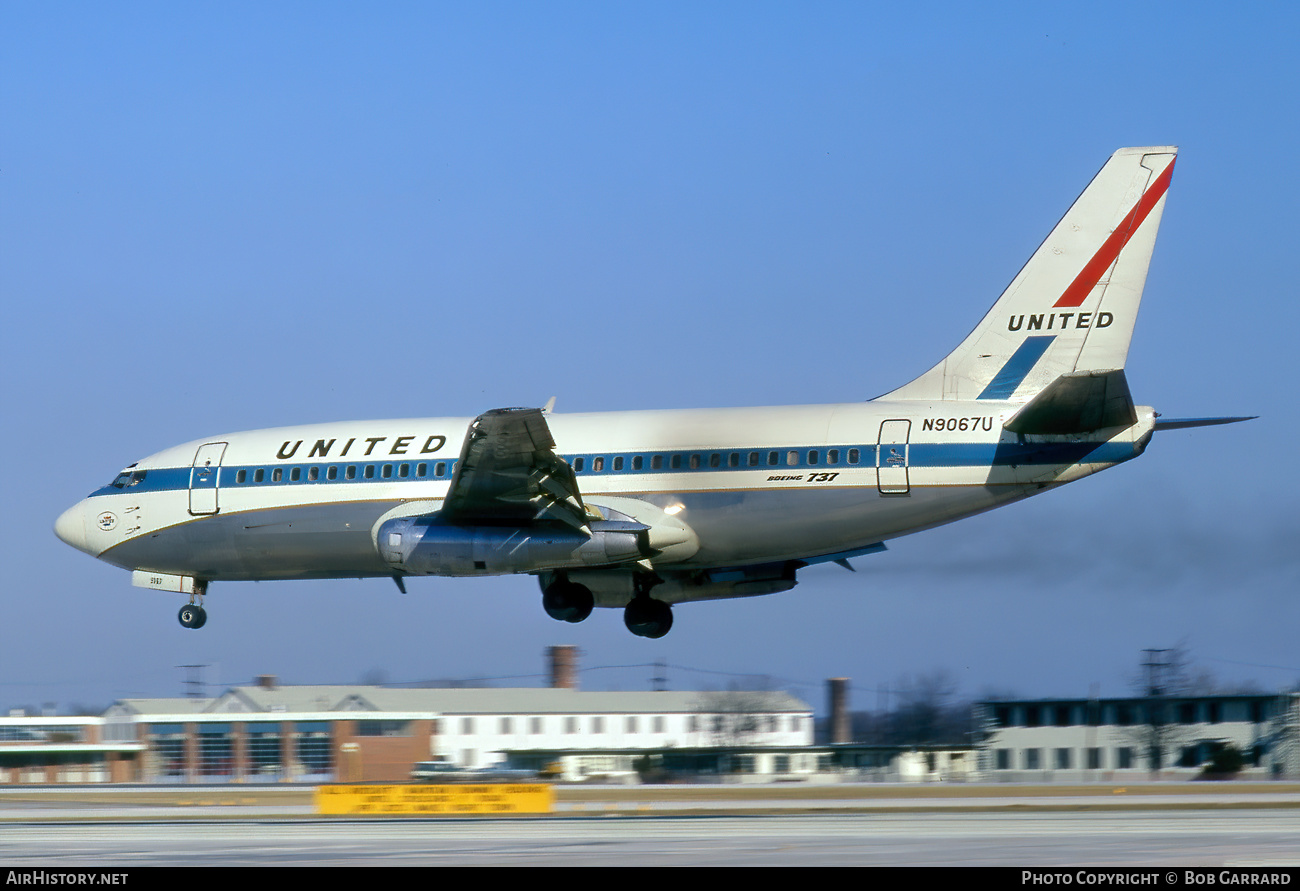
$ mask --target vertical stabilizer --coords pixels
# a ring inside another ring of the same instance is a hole
[[[912,382],[888,394],[882,399],[1027,401],[1062,374],[1123,369],[1176,156],[1176,146],[1122,148],[1113,154],[975,329],[946,359]]]

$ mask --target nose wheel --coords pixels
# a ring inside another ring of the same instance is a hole
[[[202,605],[202,600],[206,592],[207,585],[206,581],[195,581],[194,590],[191,596],[191,601],[180,609],[178,619],[181,625],[187,628],[196,629],[203,627],[207,619],[206,612]]]
[[[178,618],[181,625],[187,628],[196,629],[203,627],[207,619],[205,608],[196,604],[187,604],[181,608]]]

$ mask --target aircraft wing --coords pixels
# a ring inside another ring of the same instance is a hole
[[[510,522],[526,524],[543,519],[554,519],[580,529],[586,529],[588,518],[572,468],[554,452],[555,445],[541,408],[504,408],[487,411],[470,424],[441,514],[455,523]]]

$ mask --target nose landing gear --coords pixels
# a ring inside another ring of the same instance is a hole
[[[196,629],[203,627],[207,620],[206,612],[202,605],[203,598],[206,593],[206,582],[195,581],[194,590],[191,596],[190,603],[182,607],[178,615],[178,619],[181,625],[187,628]]]

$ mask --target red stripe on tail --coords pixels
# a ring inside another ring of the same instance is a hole
[[[1114,263],[1120,252],[1166,192],[1172,176],[1176,157],[1139,200],[1135,206],[1111,234],[1094,256],[1053,306],[1058,307],[1077,307],[1081,305],[1110,266]]]

